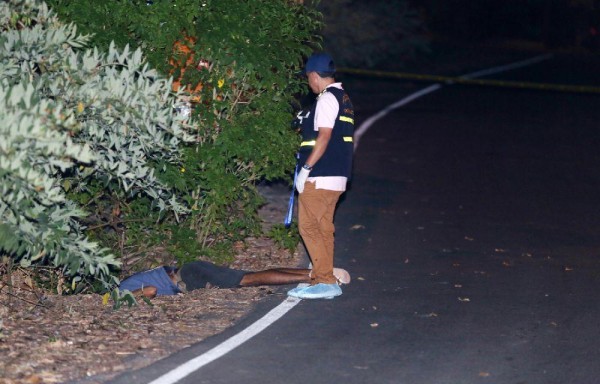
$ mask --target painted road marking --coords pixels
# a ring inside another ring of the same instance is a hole
[[[297,298],[288,297],[283,302],[245,329],[206,352],[186,362],[154,380],[148,384],[173,384],[213,361],[223,356],[257,335],[284,315],[301,301]],[[435,84],[410,95],[390,105],[364,122],[355,133],[354,141],[356,150],[359,140],[376,121],[382,118],[393,110],[441,88],[442,84]],[[547,54],[527,60],[471,73],[461,77],[472,78],[497,73],[530,65],[551,58]],[[299,284],[299,286],[306,286],[309,284]]]
[[[301,301],[297,298],[289,297],[261,318],[243,330],[210,350],[194,358],[179,366],[149,383],[150,384],[172,384],[184,378],[209,363],[223,356],[261,332],[280,318]],[[301,284],[298,286],[306,286],[309,284]]]
[[[561,92],[586,93],[600,94],[600,87],[596,86],[567,84],[545,83],[488,79],[475,79],[487,74],[491,70],[486,70],[470,74],[470,76],[463,76],[457,77],[412,73],[395,72],[347,68],[340,68],[337,72],[352,74],[364,75],[371,77],[405,79],[448,84],[456,84],[500,87]],[[502,71],[511,70],[510,66],[520,67],[524,64],[529,65],[546,59],[549,55],[545,55],[530,59],[531,63],[520,62],[506,66]],[[492,68],[491,73],[496,73],[499,67]]]
[[[354,133],[354,150],[356,151],[361,137],[362,137],[375,122],[386,116],[390,112],[415,100],[439,89],[444,85],[438,83],[420,90],[388,106],[376,114],[365,120]],[[460,76],[459,79],[474,79],[480,77],[507,71],[531,65],[550,59],[552,55],[547,54],[538,56],[525,60],[505,65],[482,70]],[[450,85],[455,83],[451,81],[446,81],[445,84]],[[453,78],[445,78],[449,79]]]

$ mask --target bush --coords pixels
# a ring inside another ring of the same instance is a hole
[[[171,95],[171,83],[159,76],[145,64],[140,51],[118,50],[111,46],[105,55],[96,50],[82,50],[90,38],[77,34],[75,25],[62,25],[43,3],[31,0],[12,0],[0,4],[0,99],[0,182],[0,252],[24,266],[51,264],[75,282],[90,276],[100,280],[106,288],[117,282],[111,275],[111,269],[121,264],[108,250],[87,239],[82,221],[87,214],[75,199],[67,199],[67,193],[90,197],[88,202],[114,195],[123,200],[137,196],[148,198],[159,211],[167,210],[178,216],[189,211],[171,190],[155,176],[154,164],[176,164],[181,156],[179,145],[183,141],[195,139],[187,132],[192,128],[183,117],[173,114],[173,106],[178,100]]]
[[[184,164],[176,167],[157,163],[157,177],[179,192],[193,212],[178,225],[167,219],[159,225],[149,226],[142,221],[151,215],[148,211],[123,209],[121,213],[130,239],[144,237],[136,235],[152,233],[155,239],[166,232],[171,252],[180,260],[211,254],[210,248],[224,250],[223,245],[259,230],[256,211],[261,202],[255,188],[256,182],[263,179],[289,178],[299,139],[289,128],[295,96],[305,90],[302,79],[295,75],[301,67],[303,59],[319,42],[320,14],[313,8],[285,0],[224,1],[210,0],[156,0],[149,5],[144,1],[82,1],[50,0],[60,16],[76,23],[85,33],[93,33],[92,44],[106,48],[113,39],[118,46],[130,45],[143,48],[150,64],[174,76],[177,84],[185,86],[198,127],[199,142],[184,148]],[[190,244],[189,231],[196,233],[196,241]],[[119,202],[105,202],[108,207],[116,204],[123,207]]]
[[[78,34],[75,25],[63,25],[42,1],[14,0],[0,3],[0,122],[0,256],[24,267],[54,266],[60,275],[56,280],[78,292],[82,284],[100,281],[105,289],[118,282],[112,275],[126,257],[151,243],[170,242],[171,251],[180,259],[191,259],[210,248],[222,258],[230,241],[258,230],[256,212],[261,200],[255,189],[256,181],[288,176],[299,137],[288,128],[295,96],[302,91],[302,79],[294,75],[313,45],[318,43],[319,14],[315,10],[287,1],[155,1],[151,7],[137,1],[83,2],[52,1],[63,17],[76,22],[87,35]],[[151,68],[155,67],[174,75],[180,85],[195,85],[173,94],[172,82]],[[186,111],[192,101],[194,120]],[[180,50],[181,42],[190,47],[187,53]],[[120,252],[121,260],[113,255]]]

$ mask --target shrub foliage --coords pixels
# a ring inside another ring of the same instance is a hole
[[[305,89],[301,78],[296,75],[305,56],[319,43],[320,14],[312,8],[287,0],[220,1],[204,0],[109,1],[105,2],[49,0],[61,16],[76,23],[83,32],[93,34],[92,44],[106,49],[114,39],[116,46],[142,47],[151,65],[173,76],[189,97],[197,125],[198,142],[183,147],[185,163],[180,167],[165,167],[157,176],[182,194],[193,213],[177,224],[167,218],[157,225],[143,221],[152,215],[142,204],[122,212],[129,240],[146,244],[145,238],[161,239],[169,243],[169,250],[181,260],[190,259],[202,254],[221,259],[230,241],[241,238],[258,230],[256,211],[261,202],[255,188],[256,181],[288,177],[293,165],[298,138],[289,128],[294,97]]]
[[[86,215],[85,209],[66,195],[72,191],[89,195],[89,185],[102,185],[105,191],[130,196],[141,195],[151,200],[158,209],[180,214],[188,211],[167,185],[159,181],[152,166],[154,162],[177,163],[181,155],[180,142],[194,138],[185,131],[190,129],[181,116],[174,115],[172,106],[177,100],[171,95],[170,82],[161,78],[143,62],[141,51],[118,50],[111,46],[106,54],[94,49],[83,49],[90,37],[77,34],[75,26],[61,24],[42,2],[14,0],[0,4],[0,101],[0,208],[1,226],[0,251],[25,267],[51,264],[75,282],[89,275],[98,278],[108,287],[114,282],[110,269],[121,264],[107,249],[87,239],[81,221]]]
[[[296,76],[303,59],[319,41],[320,14],[313,9],[287,0],[223,1],[171,0],[141,1],[49,1],[59,15],[58,19],[43,2],[35,0],[11,0],[0,3],[0,227],[0,255],[23,266],[52,265],[72,283],[94,278],[108,287],[117,281],[111,275],[122,263],[124,258],[153,242],[167,242],[179,258],[191,258],[210,249],[224,249],[223,244],[257,230],[256,211],[261,201],[254,186],[258,180],[286,177],[292,167],[298,137],[288,128],[295,96],[302,91],[302,79]],[[175,93],[168,75],[172,75],[182,87]]]

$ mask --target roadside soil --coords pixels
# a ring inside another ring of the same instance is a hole
[[[203,289],[175,296],[157,297],[151,300],[152,305],[139,301],[140,305],[113,310],[111,302],[104,306],[101,295],[94,294],[63,296],[29,289],[17,274],[13,279],[13,292],[0,285],[0,327],[0,384],[85,383],[103,383],[123,372],[139,369],[188,346],[225,330],[249,313],[256,303],[269,295],[285,295],[285,290],[274,287],[259,287],[232,289]],[[274,267],[292,267],[300,265],[305,255],[298,250],[293,253],[279,247],[268,237],[249,238],[236,244],[236,257],[230,267],[249,270],[258,270]],[[261,193],[267,200],[260,213],[266,230],[274,223],[282,223],[290,190],[284,185],[261,186]]]

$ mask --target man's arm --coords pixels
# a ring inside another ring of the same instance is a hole
[[[312,167],[316,164],[326,151],[327,147],[332,135],[333,128],[319,127],[319,131],[312,151],[304,165]],[[300,171],[297,176],[296,183],[296,188],[299,193],[303,193],[304,187],[306,181],[309,176],[310,170],[303,167]]]
[[[309,166],[314,167],[315,165],[323,155],[325,152],[332,135],[333,128],[319,127],[318,135],[313,149],[306,162]]]

